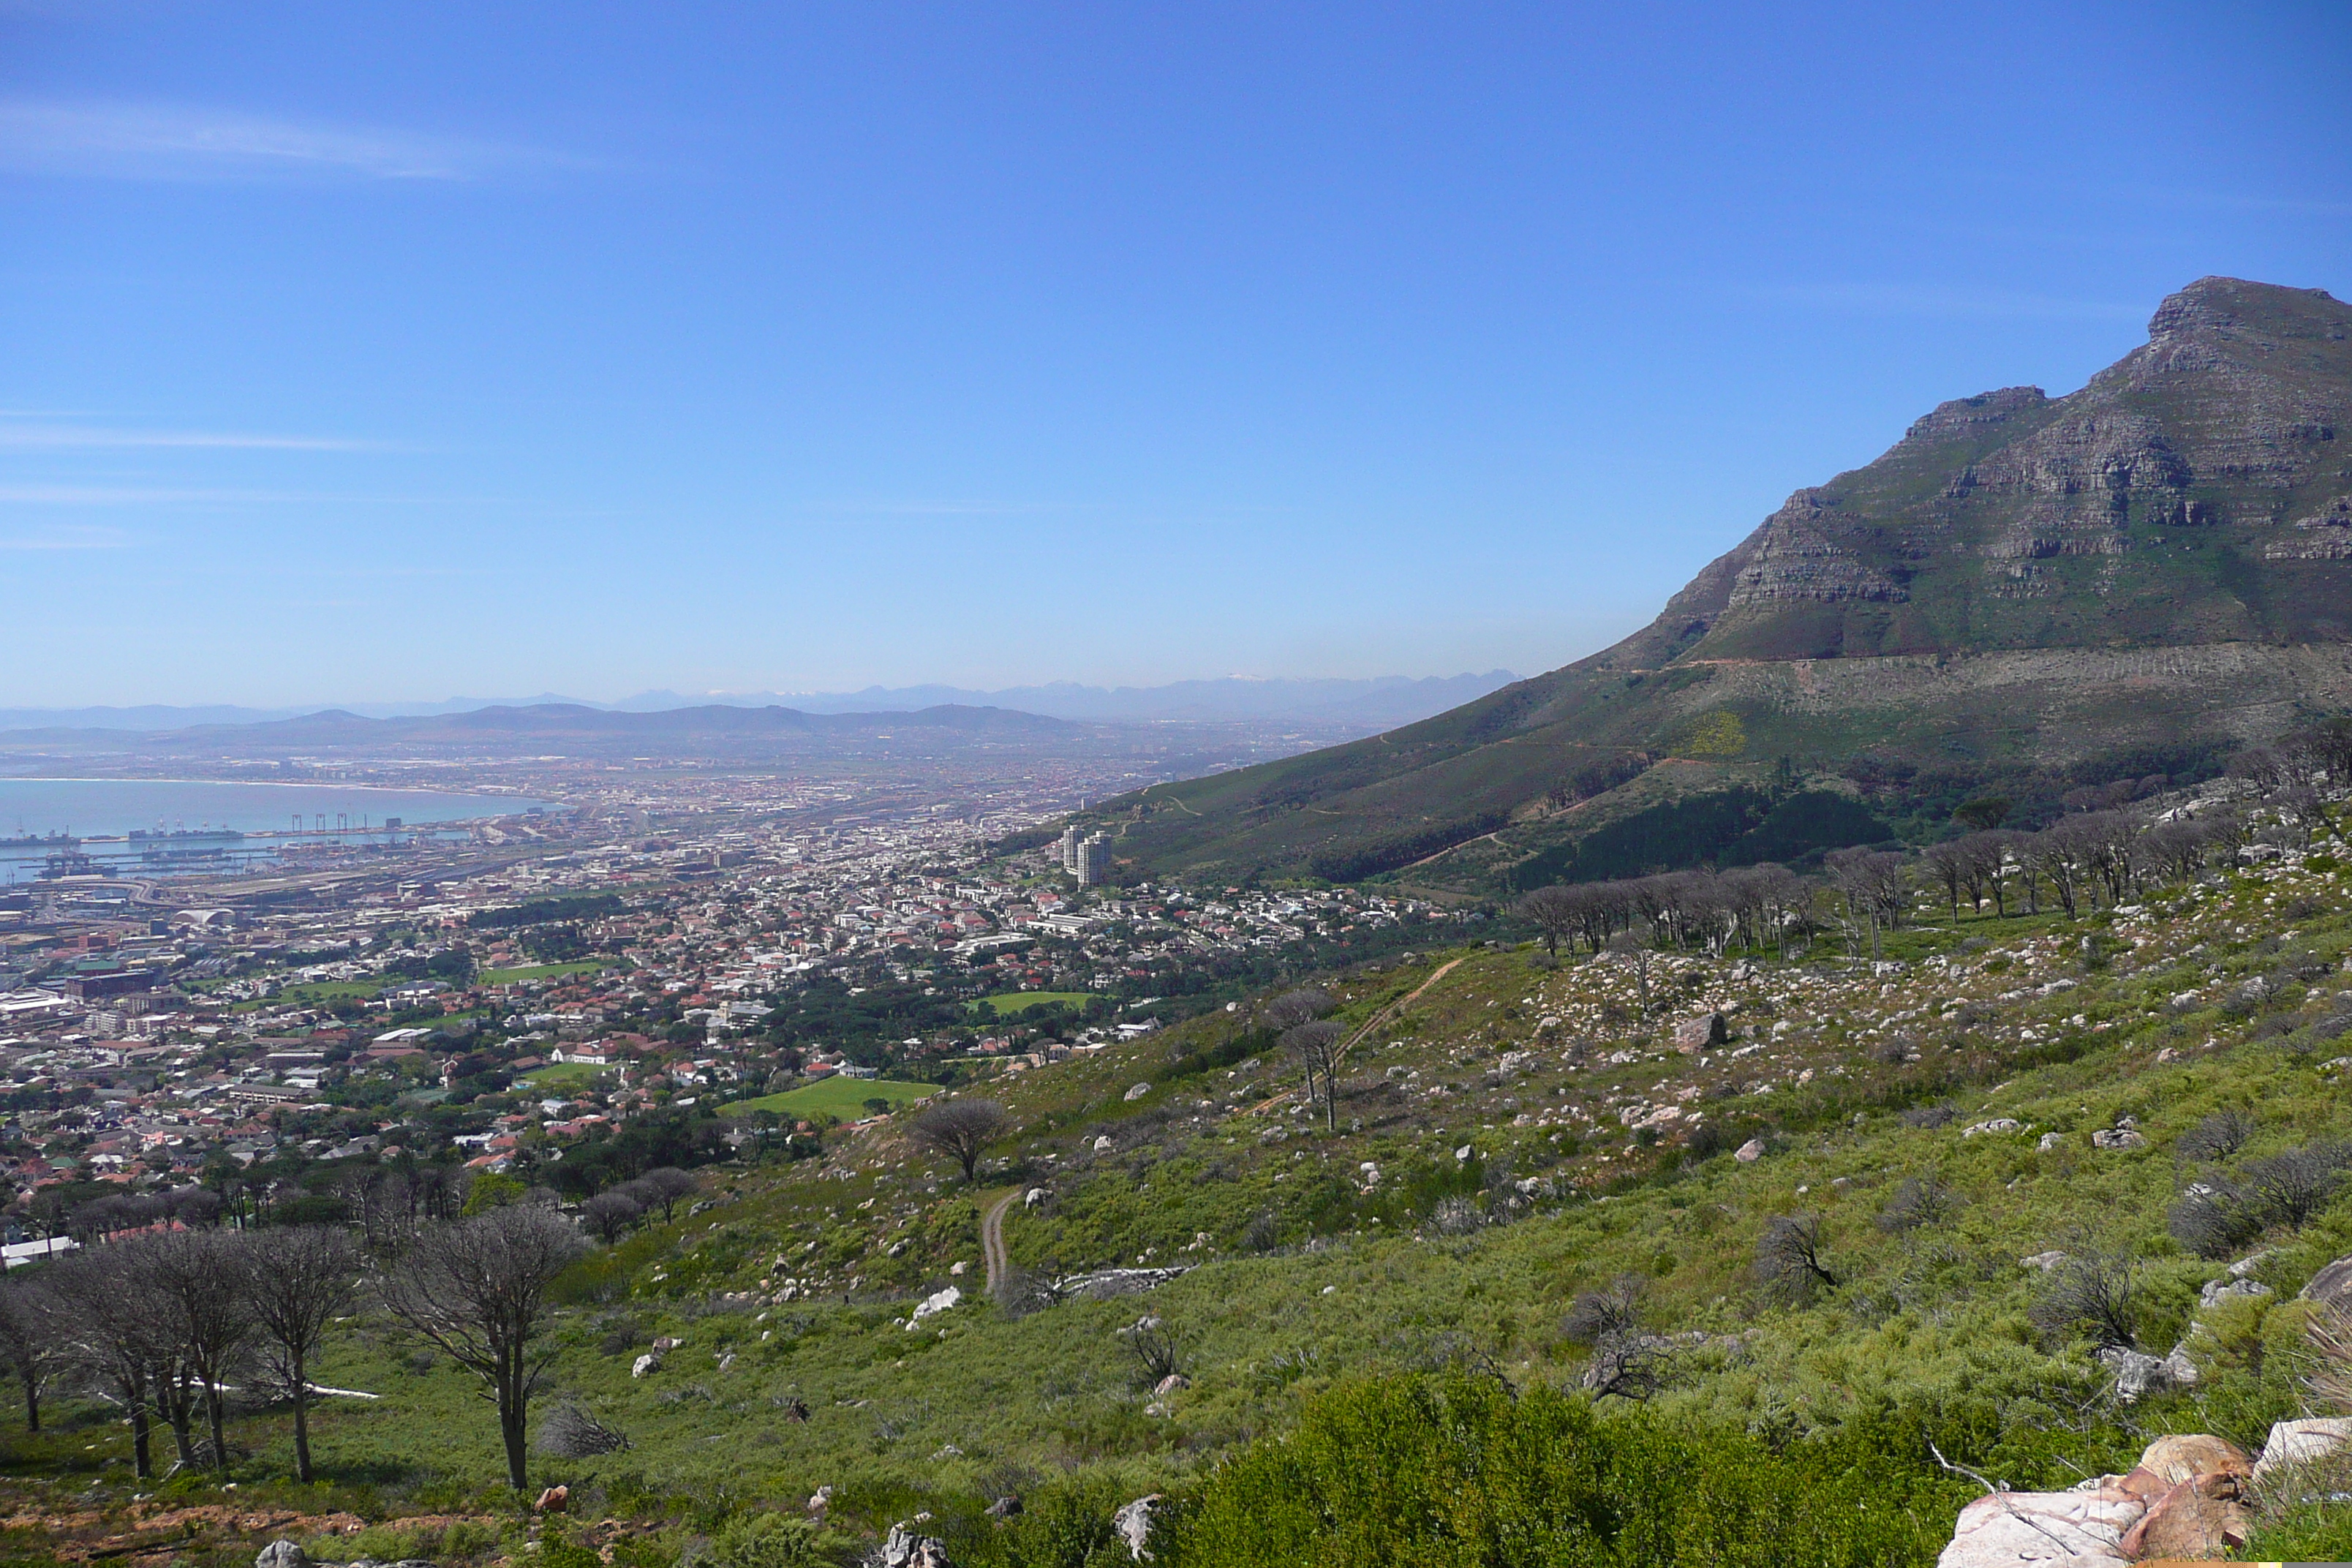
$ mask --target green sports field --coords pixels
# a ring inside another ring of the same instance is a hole
[[[889,1100],[894,1110],[937,1093],[937,1085],[881,1079],[863,1079],[832,1077],[785,1092],[740,1102],[727,1109],[733,1114],[765,1109],[782,1117],[800,1119],[825,1114],[851,1121],[866,1114],[864,1101],[877,1098]]]
[[[1075,1009],[1082,1008],[1094,998],[1090,994],[1081,993],[1040,991],[1000,993],[979,999],[975,1006],[992,1009],[1000,1016],[1010,1017],[1035,1007],[1055,1003],[1064,1004]]]

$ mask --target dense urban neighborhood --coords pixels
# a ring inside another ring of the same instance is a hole
[[[109,1226],[157,1222],[142,1195],[200,1188],[212,1201],[280,1218],[352,1218],[394,1173],[406,1202],[456,1210],[483,1175],[551,1188],[573,1204],[648,1168],[817,1153],[825,1133],[946,1087],[1001,1077],[1139,1036],[1338,955],[1377,955],[1461,928],[1466,917],[1371,890],[1273,891],[1118,883],[1104,845],[1065,842],[1034,828],[1051,799],[859,812],[855,790],[695,777],[605,791],[593,809],[541,809],[391,841],[334,839],[255,873],[126,877],[52,857],[49,875],[0,890],[0,1075],[11,1258],[26,1258]]]

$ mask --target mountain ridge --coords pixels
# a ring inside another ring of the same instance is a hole
[[[1649,625],[1606,650],[1373,739],[1107,802],[1085,820],[1117,831],[1120,852],[1144,871],[1353,878],[1412,866],[1418,878],[1493,889],[1510,867],[1575,836],[1574,811],[1598,794],[1602,809],[1790,769],[1821,774],[1866,752],[1953,773],[2133,764],[2262,741],[2308,711],[2352,707],[2352,455],[2338,437],[2352,421],[2352,309],[2325,292],[2207,277],[2162,302],[2144,343],[2063,398],[2016,386],[1939,404],[1875,461],[1797,492],[1738,543],[1704,566]],[[1642,760],[1645,772],[1594,793],[1575,786],[1580,773]],[[1476,867],[1445,852],[1482,844]]]

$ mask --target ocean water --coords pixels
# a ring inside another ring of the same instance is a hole
[[[548,803],[514,796],[315,784],[268,784],[167,780],[100,780],[0,778],[0,838],[60,832],[81,837],[206,827],[252,833],[299,827],[313,830],[323,816],[326,828],[378,829],[392,816],[414,826],[522,813]]]

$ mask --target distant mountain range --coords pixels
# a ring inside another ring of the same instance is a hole
[[[1796,494],[1735,548],[1702,570],[1650,626],[1605,651],[1386,735],[1108,801],[1084,819],[1115,830],[1120,851],[1144,871],[1305,874],[1348,880],[1394,870],[1435,884],[1491,889],[1575,874],[1582,839],[1629,814],[1652,813],[1652,849],[1612,850],[1612,866],[1705,848],[1702,818],[1739,836],[1761,831],[1760,804],[1798,776],[1822,779],[1806,820],[1849,841],[1888,827],[1849,805],[1853,785],[1918,812],[1949,812],[1949,795],[2020,779],[2194,772],[2310,714],[2352,705],[2352,309],[2324,292],[2208,277],[2164,300],[2142,345],[2068,396],[2017,386],[1942,404],[1875,462]],[[1796,833],[1775,840],[1777,858],[1806,847]],[[1721,809],[1676,805],[1713,792]]]
[[[647,691],[614,703],[603,703],[549,693],[513,699],[452,698],[439,702],[328,704],[267,709],[221,705],[0,709],[0,731],[105,730],[152,732],[224,725],[250,725],[338,714],[350,718],[386,720],[554,708],[623,713],[651,713],[716,708],[791,710],[805,715],[906,712],[942,707],[1012,710],[1055,719],[1108,723],[1170,721],[1291,721],[1374,730],[1413,721],[1499,689],[1517,679],[1510,671],[1450,677],[1303,679],[1223,678],[1148,687],[1099,688],[1065,682],[990,691],[936,685],[892,689],[874,687],[852,693],[686,695],[666,690]]]
[[[857,741],[955,746],[990,742],[1030,742],[1070,737],[1087,729],[1071,721],[1009,710],[948,705],[893,713],[814,714],[772,705],[755,709],[717,704],[633,713],[577,704],[545,703],[519,706],[498,705],[455,713],[377,719],[337,710],[248,723],[216,723],[152,731],[50,728],[0,732],[0,742],[20,746],[53,745],[88,751],[135,751],[143,754],[196,754],[235,750],[258,752],[454,751],[529,744],[598,752],[690,743],[697,748],[753,756]]]

